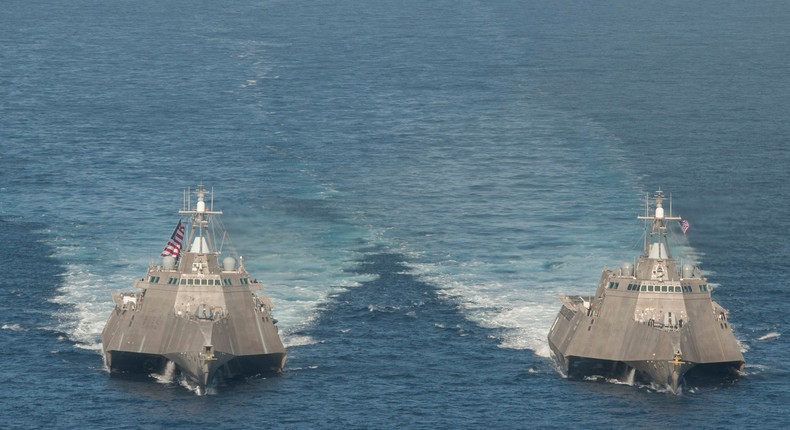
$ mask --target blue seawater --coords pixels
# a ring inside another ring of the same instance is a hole
[[[6,428],[616,428],[785,428],[790,424],[785,305],[790,277],[788,154],[790,5],[786,2],[577,1],[511,0],[292,1],[6,0],[0,18],[0,341],[0,415]],[[223,222],[251,274],[265,283],[290,357],[283,376],[217,386],[203,397],[164,377],[138,381],[110,378],[102,364],[100,331],[112,308],[111,292],[128,289],[158,254],[177,220],[184,189],[202,182],[215,189],[215,205],[225,211]],[[734,384],[688,388],[678,397],[650,387],[564,380],[551,363],[545,338],[563,294],[592,293],[604,265],[615,266],[639,253],[644,195],[660,188],[673,194],[673,211],[692,222],[687,236],[675,231],[676,253],[700,265],[715,285],[714,298],[731,311],[731,321],[748,361],[744,376]]]

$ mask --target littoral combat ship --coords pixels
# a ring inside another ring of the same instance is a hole
[[[728,311],[711,299],[711,287],[698,268],[686,263],[679,267],[670,252],[667,221],[679,221],[684,234],[688,228],[687,222],[672,214],[671,203],[668,216],[661,205],[665,195],[659,190],[655,195],[655,213],[649,216],[649,205],[646,201],[645,215],[637,218],[645,221],[644,254],[638,257],[635,264],[625,262],[616,270],[604,270],[594,297],[568,296],[562,298],[563,305],[548,334],[548,342],[555,359],[569,379],[581,379],[594,376],[653,384],[666,388],[673,393],[679,393],[684,380],[715,381],[736,379],[746,363],[729,324]]]
[[[227,238],[214,218],[223,213],[213,210],[213,197],[209,208],[205,199],[208,193],[202,184],[196,188],[196,203],[193,208],[191,192],[184,192],[184,208],[178,212],[189,217],[185,226],[180,221],[162,253],[161,265],[150,264],[145,278],[134,282],[137,292],[120,292],[112,294],[115,307],[103,330],[102,338],[105,363],[112,373],[161,373],[169,363],[195,383],[200,394],[217,379],[280,373],[286,361],[286,353],[271,313],[272,305],[268,297],[252,293],[262,287],[259,281],[251,279],[243,265],[243,260],[227,256],[220,262],[220,248]],[[182,252],[183,242],[190,245]],[[216,236],[222,241],[217,245]]]

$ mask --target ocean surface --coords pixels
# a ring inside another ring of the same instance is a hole
[[[787,302],[790,283],[790,151],[790,2],[697,1],[383,0],[233,0],[5,0],[0,15],[0,409],[4,428],[405,428],[409,429],[462,428],[788,428],[790,387]],[[177,221],[184,189],[202,182],[214,189],[215,204],[250,274],[264,282],[290,356],[283,375],[216,386],[200,397],[177,380],[158,375],[138,381],[109,377],[101,357],[101,330],[113,307],[111,292],[128,290],[158,256]],[[593,293],[604,266],[613,267],[641,252],[643,197],[659,188],[673,195],[673,211],[692,223],[688,235],[676,234],[675,254],[701,266],[715,288],[713,298],[731,311],[730,320],[748,362],[743,377],[733,384],[685,388],[678,397],[655,387],[564,379],[551,362],[546,336],[564,294]]]

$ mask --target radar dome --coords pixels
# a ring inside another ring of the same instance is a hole
[[[621,264],[621,267],[622,275],[627,276],[633,276],[634,272],[634,268],[632,263],[629,262],[625,262]]]
[[[231,271],[235,270],[235,266],[236,262],[234,258],[232,257],[227,257],[223,259],[223,270],[227,271]]]
[[[173,270],[175,267],[176,258],[173,256],[168,255],[168,256],[163,257],[162,262],[163,268],[166,270]]]

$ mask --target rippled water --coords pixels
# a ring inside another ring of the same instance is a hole
[[[790,81],[786,76],[789,8],[782,2],[747,4],[607,2],[603,4],[505,1],[293,2],[11,1],[0,16],[0,225],[5,276],[0,282],[0,340],[5,346],[1,411],[18,427],[150,427],[181,426],[350,428],[525,427],[783,427],[789,419],[780,406],[790,387],[782,359],[787,352],[782,304],[788,279],[786,138]],[[215,203],[249,272],[266,283],[290,357],[284,376],[218,387],[201,398],[167,377],[132,382],[107,377],[100,354],[100,332],[112,306],[110,293],[128,288],[158,254],[176,221],[183,189],[202,181],[215,189]],[[644,193],[660,188],[673,193],[674,210],[693,223],[688,236],[678,235],[676,251],[701,265],[717,288],[713,297],[727,308],[748,363],[745,376],[733,386],[688,389],[678,398],[648,387],[564,381],[551,364],[545,337],[564,293],[592,293],[604,265],[615,266],[639,253]]]

